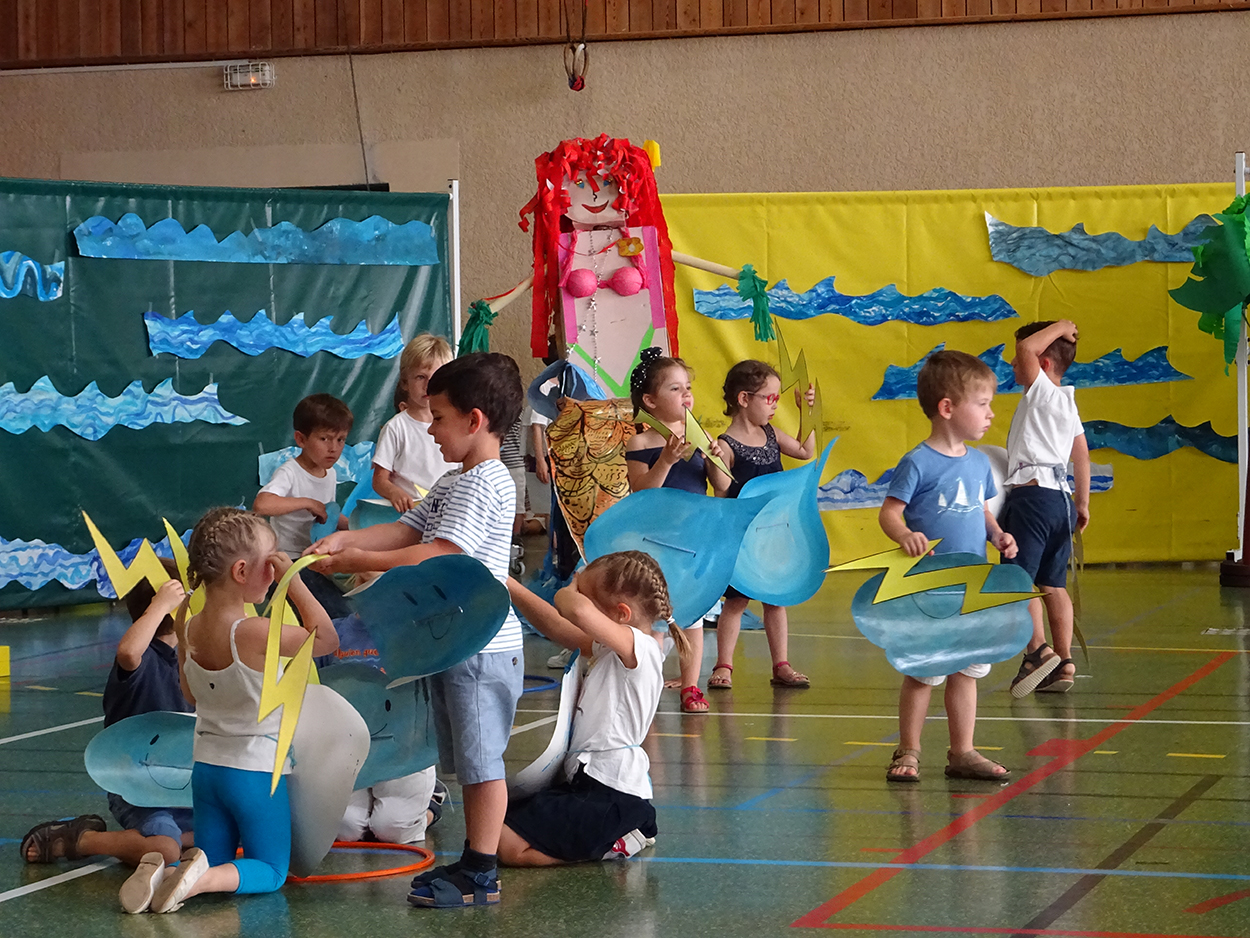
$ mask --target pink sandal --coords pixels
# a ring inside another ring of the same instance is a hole
[[[709,704],[697,685],[691,685],[681,690],[681,709],[683,713],[706,713],[709,709]]]

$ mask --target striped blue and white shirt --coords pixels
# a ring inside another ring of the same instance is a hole
[[[400,518],[401,522],[422,532],[422,544],[441,538],[455,544],[464,553],[482,562],[500,582],[506,584],[510,566],[512,529],[515,512],[515,487],[511,474],[501,461],[491,458],[466,471],[454,470],[443,475],[434,485],[427,496]],[[517,652],[523,649],[522,630],[515,612],[510,605],[507,617],[497,634],[484,649],[482,653]]]

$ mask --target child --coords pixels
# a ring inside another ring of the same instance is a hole
[[[996,387],[995,375],[985,364],[967,353],[945,350],[931,354],[918,375],[918,400],[932,427],[929,437],[902,458],[894,473],[878,519],[883,531],[913,558],[929,553],[931,539],[941,539],[938,551],[974,553],[984,558],[987,538],[1006,558],[1016,555],[1016,543],[1010,534],[1003,532],[984,504],[996,492],[987,456],[965,445],[965,440],[979,440],[989,428],[993,415],[990,404]],[[900,697],[900,741],[886,775],[888,781],[917,782],[921,735],[933,686],[946,682],[945,703],[951,744],[945,774],[953,778],[1000,780],[1010,777],[1008,769],[981,756],[973,746],[976,712],[976,679],[989,674],[989,664],[975,664],[947,677],[915,678],[904,674]]]
[[[747,360],[734,365],[727,374],[723,387],[726,415],[731,417],[731,424],[721,438],[728,445],[727,461],[734,477],[727,496],[736,498],[746,482],[755,477],[782,471],[781,455],[806,461],[815,455],[815,430],[802,443],[771,425],[780,397],[780,377],[771,366],[761,361]],[[709,689],[727,689],[732,687],[733,658],[740,630],[741,619],[750,599],[731,587],[727,590],[717,629],[717,662],[708,683]],[[788,660],[788,625],[786,608],[765,603],[763,621],[772,660],[771,684],[775,686],[803,688],[810,686],[809,678],[792,667]],[[809,387],[806,393],[808,406],[814,403],[814,388]],[[795,403],[801,406],[801,391],[796,386]]]
[[[643,349],[640,362],[631,374],[631,397],[635,415],[644,410],[673,431],[667,440],[655,429],[639,424],[639,431],[626,444],[626,465],[631,491],[667,487],[705,495],[710,482],[716,495],[723,495],[732,481],[685,441],[686,414],[693,406],[690,371],[682,359],[663,357],[658,347]],[[703,653],[703,625],[701,619],[686,630],[690,652],[680,656],[680,702],[683,713],[706,713],[709,706],[698,685]],[[713,454],[723,459],[725,455],[719,444],[713,443]]]
[[[420,496],[419,490],[428,491],[438,479],[457,466],[444,460],[429,431],[431,419],[427,389],[431,375],[452,359],[451,348],[443,337],[422,333],[407,343],[401,355],[399,380],[396,392],[397,414],[384,425],[379,435],[373,458],[373,489],[381,497],[387,499],[399,513],[407,512]]]
[[[554,607],[512,579],[508,583],[512,598],[528,621],[548,638],[591,657],[580,695],[564,770],[566,780],[521,802],[509,804],[499,848],[500,862],[510,866],[549,866],[582,861],[633,856],[652,842],[657,832],[647,757],[641,746],[656,712],[662,687],[662,654],[652,636],[652,624],[665,619],[680,652],[687,639],[672,618],[666,583],[657,562],[644,552],[627,551],[599,557],[578,573],[570,584],[556,594]]]
[[[290,856],[291,818],[285,777],[270,796],[281,710],[257,722],[269,627],[267,619],[246,616],[244,604],[263,602],[270,584],[290,567],[291,559],[278,549],[274,531],[260,516],[233,507],[211,509],[195,526],[189,545],[190,585],[205,584],[203,610],[185,622],[185,603],[179,615],[179,653],[183,694],[196,708],[192,793],[197,846],[183,853],[179,866],[166,870],[160,854],[150,854],[122,888],[122,897],[130,896],[129,911],[173,912],[190,896],[209,892],[258,893],[277,891],[286,879]],[[339,640],[331,622],[299,577],[290,584],[290,595],[306,627],[283,626],[279,654],[293,656],[312,632],[314,655],[335,651]],[[244,857],[234,859],[241,842]]]
[[[332,555],[317,565],[326,572],[383,570],[419,563],[436,555],[463,552],[481,561],[501,583],[507,583],[515,496],[511,475],[499,459],[501,438],[520,415],[523,394],[517,364],[499,353],[471,353],[441,367],[429,381],[430,432],[446,460],[463,466],[440,479],[426,498],[394,523],[332,534],[311,547],[312,552]],[[415,877],[409,901],[416,906],[442,908],[499,902],[496,852],[508,799],[503,758],[523,681],[521,624],[511,609],[503,626],[483,651],[457,666],[431,677],[431,694],[442,766],[454,771],[462,785],[467,839],[461,860]]]
[[[341,455],[354,420],[352,413],[344,402],[328,394],[313,394],[297,403],[293,416],[294,438],[301,453],[280,466],[254,499],[253,508],[256,514],[271,517],[279,549],[294,560],[311,544],[311,530],[314,520],[323,524],[327,516],[325,504],[336,501],[337,477],[334,466]],[[319,602],[334,619],[349,615],[351,610],[338,587],[324,576],[305,569],[300,575]],[[348,519],[340,518],[340,527],[346,527]]]
[[[102,700],[105,728],[130,716],[155,711],[191,712],[180,688],[177,654],[177,636],[170,615],[184,599],[184,591],[171,560],[163,563],[172,577],[155,592],[145,579],[135,586],[124,599],[134,622],[119,642]],[[114,856],[131,867],[139,867],[146,855],[155,854],[162,865],[177,862],[182,849],[192,843],[192,811],[188,808],[154,808],[133,806],[116,794],[108,793],[109,809],[124,830],[107,832],[105,822],[96,815],[86,815],[67,821],[50,821],[36,826],[23,837],[20,853],[28,863],[48,863],[60,858],[75,860],[94,855]],[[132,897],[124,891],[121,897],[124,909]]]
[[[1029,603],[1035,630],[1010,690],[1014,698],[1022,698],[1032,691],[1066,692],[1074,685],[1075,667],[1070,651],[1074,627],[1072,603],[1065,586],[1073,531],[1083,531],[1089,522],[1090,462],[1088,447],[1071,388],[1058,384],[1075,357],[1077,328],[1070,320],[1031,323],[1016,331],[1016,352],[1012,365],[1017,383],[1025,389],[1008,434],[1007,496],[999,518],[1003,528],[1014,536],[1020,551],[1011,562],[1026,568],[1044,596]],[[1044,602],[1055,649],[1046,644],[1042,615]],[[1073,463],[1076,489],[1074,506],[1067,477],[1068,459]]]

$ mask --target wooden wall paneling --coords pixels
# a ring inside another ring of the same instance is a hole
[[[273,48],[272,26],[272,13],[271,0],[250,0],[249,7],[249,39],[247,48],[252,51],[261,52],[268,51]],[[273,0],[278,3],[289,2],[289,0]]]
[[[316,5],[315,0],[293,0],[291,7],[292,48],[299,50],[315,48],[316,28]]]
[[[226,0],[227,43],[226,48],[233,53],[239,53],[249,48],[250,39],[249,18],[249,0]]]
[[[539,35],[539,25],[538,0],[514,0],[513,4],[515,16],[515,35],[520,38],[533,38]]]
[[[9,65],[18,63],[18,7],[17,0],[0,0],[0,62]]]
[[[120,7],[120,17],[118,26],[120,33],[120,50],[122,55],[128,58],[140,54],[142,50],[141,41],[142,36],[141,21],[141,0],[121,0]]]
[[[630,11],[629,0],[607,0],[606,5],[605,33],[609,35],[627,35],[629,31],[629,18]],[[711,0],[709,1],[719,3],[721,0]]]
[[[868,5],[867,0],[844,0],[843,5],[844,19],[848,22],[859,22],[868,20]]]
[[[1168,0],[1144,0],[1143,5],[1144,7],[1148,8],[1167,7],[1169,4]]]
[[[820,22],[827,23],[842,22],[844,16],[842,0],[820,0],[819,4],[820,14]]]
[[[56,0],[56,46],[54,50],[55,57],[59,59],[77,59],[80,55],[79,0]]]
[[[651,0],[629,0],[629,30],[633,33],[650,31],[653,27],[653,9]],[[737,25],[745,25],[745,16],[746,0],[725,0],[728,4],[742,7],[742,23]]]
[[[294,35],[293,18],[296,4],[295,0],[273,0],[271,7],[271,48],[276,51],[286,51],[294,48]]]
[[[677,18],[677,9],[676,0],[652,0],[652,19],[653,29],[657,31],[664,30],[672,30],[676,28]],[[766,4],[770,0],[757,0]]]
[[[586,32],[588,36],[604,36],[606,31],[606,0],[583,0],[585,14]],[[697,11],[699,0],[690,0]]]
[[[747,25],[752,26],[769,24],[772,20],[771,5],[770,0],[747,0]]]
[[[110,57],[120,56],[122,52],[121,9],[121,0],[101,0],[101,41],[100,52],[101,56]]]
[[[917,17],[924,19],[941,18],[941,0],[918,0],[917,7]]]
[[[966,11],[968,16],[987,16],[992,15],[992,0],[966,0]],[[1059,0],[1060,3],[1065,2],[1065,0]]]
[[[405,41],[411,43],[421,43],[427,41],[428,37],[427,6],[425,0],[404,0],[404,33]]]
[[[186,31],[184,0],[162,0],[162,46],[166,54],[173,55],[180,55],[185,53]]]
[[[448,41],[450,34],[450,0],[427,0],[427,29],[429,41],[433,42]]]
[[[205,0],[182,0],[184,49],[188,53],[203,53],[207,47],[207,40],[205,14]]]
[[[517,0],[496,0],[493,11],[494,29],[495,38],[508,40],[517,38]]]
[[[349,47],[368,47],[381,45],[382,32],[381,11],[381,0],[339,0],[346,13],[348,26],[347,43]]]
[[[868,5],[868,18],[871,20],[889,20],[892,16],[892,0],[869,0]]]
[[[79,52],[84,59],[98,57],[101,53],[101,0],[78,0],[79,34]],[[17,5],[16,0],[10,0],[15,17]],[[16,51],[16,31],[13,37]]]
[[[537,0],[539,36],[546,37],[563,36],[565,32],[561,0]]]
[[[55,0],[44,0],[36,5],[35,31],[36,58],[41,59],[51,59],[56,56],[58,43],[57,8]]]
[[[1041,0],[1040,7],[1041,12],[1060,13],[1067,11],[1067,0]]]
[[[314,21],[314,42],[312,48],[320,48],[335,47],[339,45],[338,26],[338,5],[335,0],[315,0]],[[209,0],[210,4],[215,0]]]
[[[1017,0],[1016,6],[1018,14],[1036,14],[1041,12],[1041,5],[1040,0]]]
[[[229,48],[229,38],[227,8],[223,0],[206,0],[205,4],[206,12],[206,39],[209,52],[226,52]]]
[[[951,17],[962,17],[966,15],[966,0],[942,0],[942,15],[944,18]]]
[[[1014,15],[1017,11],[1017,0],[991,0],[991,10],[994,15]]]
[[[381,19],[382,25],[382,43],[389,45],[400,44],[404,42],[404,5],[403,0],[383,0]]]
[[[472,39],[479,40],[494,38],[495,21],[495,7],[504,0],[470,0],[469,4],[470,12],[470,27]]]
[[[796,0],[795,11],[796,22],[802,24],[812,24],[821,22],[821,5],[820,0]]]
[[[725,26],[725,17],[724,0],[700,0],[699,13],[700,28],[705,29],[719,28]],[[816,6],[818,16],[819,0],[805,0]]]
[[[161,0],[140,0],[139,18],[136,22],[127,23],[124,28],[138,31],[140,52],[145,56],[156,56],[164,52],[163,33],[161,21],[163,11]]]
[[[796,13],[796,0],[772,0],[771,8],[772,12],[772,23],[778,25],[789,25],[794,24]]]
[[[918,4],[917,0],[892,0],[892,18],[908,20],[917,18]]]
[[[454,41],[465,41],[472,38],[472,0],[449,0],[449,38]]]
[[[23,62],[37,61],[39,52],[38,47],[37,0],[18,0],[16,14],[14,18],[17,49],[17,59]]]

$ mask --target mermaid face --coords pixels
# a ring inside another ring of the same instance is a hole
[[[575,178],[565,177],[562,185],[569,198],[569,206],[566,216],[575,227],[585,229],[606,226],[621,226],[626,222],[625,214],[613,206],[620,193],[619,185],[613,178],[597,179],[598,191],[590,183],[585,172],[579,172]]]

